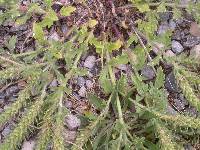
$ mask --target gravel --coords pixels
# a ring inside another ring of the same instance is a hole
[[[84,63],[84,67],[89,68],[87,69],[92,69],[94,66],[96,61],[96,57],[94,56],[88,56],[85,61]]]
[[[78,129],[80,127],[81,123],[80,119],[78,118],[74,115],[71,114],[67,116],[65,120],[66,125],[68,128],[68,129],[73,131]]]
[[[177,41],[173,40],[172,43],[172,51],[177,54],[181,53],[181,51],[182,53],[184,49],[182,45]]]

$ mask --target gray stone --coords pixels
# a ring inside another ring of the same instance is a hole
[[[123,71],[127,71],[127,65],[125,64],[121,64],[117,66],[117,68]]]
[[[173,32],[175,30],[176,26],[176,22],[171,19],[169,22],[169,27]]]
[[[194,47],[194,46],[199,44],[200,42],[200,37],[196,37],[191,35],[188,35],[185,42],[183,42],[183,46],[191,48]]]
[[[166,77],[165,82],[165,87],[168,91],[169,92],[173,92],[174,93],[178,92],[178,86],[173,72],[169,73]]]
[[[86,89],[83,85],[79,90],[78,93],[80,97],[85,97],[86,95]]]
[[[73,106],[72,102],[68,100],[67,99],[64,103],[65,107],[68,108],[72,108]]]
[[[78,118],[74,115],[71,114],[67,116],[65,120],[66,126],[67,126],[69,130],[75,130],[79,128],[81,124],[81,122],[79,118]]]
[[[180,99],[174,99],[174,104],[177,109],[177,110],[181,111],[185,109],[185,105],[182,103]]]
[[[155,77],[155,73],[152,67],[150,66],[145,66],[141,71],[141,75],[147,79],[145,80],[150,80],[154,78]]]
[[[86,85],[87,89],[91,89],[93,86],[93,84],[91,80],[86,80]]]
[[[52,87],[57,87],[58,86],[58,82],[55,78],[50,84],[49,86]]]
[[[85,85],[85,79],[82,77],[78,77],[77,80],[77,85],[81,87]]]
[[[182,45],[177,41],[173,40],[172,43],[172,51],[177,54],[181,53],[184,49]]]
[[[85,61],[84,63],[84,67],[88,68],[89,69],[93,68],[95,64],[96,60],[96,57],[94,56],[88,56]]]
[[[5,138],[11,131],[11,126],[9,125],[7,126],[6,126],[2,132],[2,134],[4,137]]]

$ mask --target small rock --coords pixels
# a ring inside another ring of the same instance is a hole
[[[89,89],[93,88],[93,84],[91,80],[86,80],[86,85],[87,89]]]
[[[59,41],[60,39],[59,34],[58,36],[57,32],[53,32],[49,37],[50,41],[51,40]]]
[[[89,68],[89,69],[93,68],[95,64],[96,58],[95,56],[88,56],[85,61],[84,63],[84,67]]]
[[[6,95],[9,96],[13,94],[14,93],[20,92],[19,91],[19,90],[18,86],[12,86],[7,89],[6,90]]]
[[[184,49],[182,45],[177,41],[173,40],[172,43],[172,51],[177,54],[181,53]]]
[[[141,71],[142,76],[143,76],[147,79],[145,80],[150,80],[154,78],[155,76],[155,74],[153,68],[150,66],[145,66]]]
[[[121,64],[117,66],[117,68],[123,71],[127,71],[127,65],[125,64]]]
[[[198,45],[196,45],[192,50],[191,48],[190,55],[195,58],[200,58],[200,44]]]
[[[170,50],[168,50],[165,52],[165,56],[170,57],[174,57],[176,55]]]
[[[79,96],[84,97],[86,96],[86,89],[83,85],[79,90],[78,92]]]
[[[169,22],[169,27],[173,32],[175,30],[176,26],[176,22],[171,19]]]
[[[178,88],[175,77],[173,72],[169,73],[166,77],[165,82],[165,87],[168,91],[169,92],[177,93],[178,92]]]
[[[74,142],[76,138],[77,132],[76,131],[72,131],[65,129],[63,133],[64,135],[64,140],[67,142]]]
[[[74,115],[71,114],[67,116],[65,120],[66,126],[67,126],[69,130],[75,130],[79,128],[81,124],[81,122],[79,118],[78,118]]]
[[[167,107],[167,113],[171,115],[176,115],[177,113],[169,104]]]
[[[32,140],[30,141],[24,141],[22,147],[22,149],[20,150],[34,150],[35,143],[36,142]]]
[[[194,47],[194,46],[199,44],[200,42],[200,37],[196,37],[191,35],[188,35],[185,42],[183,42],[183,46],[191,48]]]
[[[64,103],[65,107],[68,108],[72,108],[73,106],[72,102],[68,100],[67,99]]]
[[[2,134],[4,137],[5,138],[8,134],[9,136],[9,134],[11,131],[11,126],[9,125],[7,126],[6,126],[2,132]]]
[[[85,85],[85,79],[82,77],[78,77],[77,80],[77,85],[81,87]]]
[[[185,109],[185,105],[182,103],[180,99],[174,99],[174,104],[177,109],[177,110],[181,111]]]
[[[52,87],[57,87],[58,86],[58,82],[55,78],[50,84],[49,86]]]

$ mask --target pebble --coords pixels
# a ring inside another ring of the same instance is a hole
[[[142,76],[143,76],[147,79],[145,80],[150,80],[154,78],[155,76],[155,74],[153,68],[150,66],[145,66],[141,71]]]
[[[76,130],[80,127],[81,123],[80,119],[78,118],[74,115],[71,114],[67,116],[65,120],[66,126],[67,126],[69,130]]]
[[[9,125],[7,126],[6,126],[2,132],[2,134],[4,137],[5,138],[11,131],[11,126]]]
[[[171,19],[169,22],[169,27],[173,32],[175,30],[176,26],[176,22]]]
[[[192,57],[196,58],[200,58],[200,44],[198,45],[197,45],[193,48],[191,49],[190,54]]]
[[[57,87],[58,85],[58,83],[56,79],[54,79],[50,84],[49,86],[52,87]]]
[[[125,64],[121,64],[117,66],[117,68],[123,71],[127,71],[127,65]]]
[[[90,80],[86,80],[86,85],[87,89],[89,89],[93,88],[93,82]]]
[[[165,82],[165,87],[168,91],[169,92],[177,93],[178,92],[178,88],[175,77],[173,72],[169,73],[166,77]]]
[[[177,41],[173,40],[172,43],[172,51],[177,54],[181,53],[184,49],[182,45]]]
[[[83,77],[78,77],[77,80],[77,85],[81,87],[84,86],[86,81],[85,80]]]
[[[196,37],[191,35],[188,35],[185,42],[183,42],[183,46],[191,48],[194,47],[194,46],[199,44],[200,42],[200,37]]]
[[[174,101],[174,104],[178,111],[179,110],[180,111],[185,109],[185,105],[180,101],[182,100],[176,99],[172,100]]]
[[[72,108],[73,106],[72,102],[68,100],[67,99],[64,103],[65,107],[68,108]]]
[[[9,96],[14,93],[20,92],[19,91],[19,90],[18,86],[12,86],[7,89],[6,90],[6,95]]]
[[[29,140],[31,141],[24,141],[22,146],[21,150],[34,150],[35,142],[34,140]]]
[[[80,97],[85,97],[86,95],[86,89],[83,85],[79,90],[78,93]]]
[[[95,56],[88,56],[85,61],[84,63],[84,67],[88,68],[89,69],[93,68],[95,64],[96,58]]]

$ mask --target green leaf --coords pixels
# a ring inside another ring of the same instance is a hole
[[[9,40],[9,41],[10,42],[6,43],[6,47],[10,50],[12,51],[16,48],[15,47],[17,40],[17,36],[12,36]]]
[[[33,34],[34,38],[38,40],[39,42],[43,42],[44,40],[44,33],[42,28],[38,23],[34,23],[33,26]]]
[[[109,76],[107,68],[105,68],[101,71],[100,76],[100,78],[99,78],[101,86],[104,90],[104,92],[108,94],[109,93],[111,93],[113,88],[110,79],[109,81]]]
[[[134,34],[132,34],[129,38],[127,42],[127,47],[131,47],[129,46],[134,42],[136,42],[137,44],[138,40],[138,39],[136,35]]]
[[[76,8],[72,6],[67,6],[69,7],[62,7],[60,11],[61,15],[64,16],[70,16],[72,12],[73,12],[77,9]]]
[[[58,18],[55,12],[51,9],[46,13],[46,15],[43,21],[39,23],[41,24],[40,25],[43,27],[47,27],[46,26],[49,28],[53,25],[54,21],[57,21],[58,19]]]
[[[157,89],[158,87],[158,89],[162,87],[163,87],[165,78],[165,74],[164,74],[162,69],[160,66],[157,71],[157,76],[155,82],[155,84],[154,84]]]
[[[128,56],[125,54],[123,54],[112,58],[109,62],[109,65],[114,66],[116,66],[122,64],[127,64],[128,62]]]
[[[106,105],[105,101],[99,98],[95,95],[90,93],[88,96],[88,99],[92,105],[93,104],[97,109],[101,110],[104,109]]]
[[[111,43],[111,41],[109,44],[108,42],[106,47],[109,52],[112,52],[114,50],[119,50],[121,48],[122,44],[123,43],[119,40],[116,41]]]

